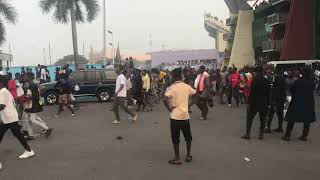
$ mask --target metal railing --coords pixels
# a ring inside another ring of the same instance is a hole
[[[290,2],[290,0],[270,0],[269,2],[273,3],[272,4],[272,5],[276,5],[284,2]]]
[[[283,40],[270,40],[268,41],[263,43],[262,47],[263,51],[264,52],[279,51],[281,51],[283,43]]]
[[[288,20],[288,14],[284,13],[277,13],[273,14],[269,16],[268,15],[267,22],[268,26],[272,26],[280,24],[286,24]]]

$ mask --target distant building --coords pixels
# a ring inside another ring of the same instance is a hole
[[[0,53],[0,67],[10,67],[12,63],[13,57],[11,54],[4,53],[3,54],[1,50]]]
[[[216,49],[202,49],[200,50],[186,50],[164,51],[148,53],[151,55],[152,64],[152,67],[159,67],[163,68],[170,69],[177,67],[181,67],[188,66],[197,68],[198,66],[203,65],[207,66],[209,68],[220,68],[221,62],[220,64],[219,53]]]
[[[106,55],[104,57],[102,49],[101,51],[91,48],[89,54],[89,63],[91,64],[95,64],[101,62],[103,62],[104,58],[107,57],[107,63],[112,63],[112,62],[113,52],[116,60],[116,49],[113,50],[112,48],[107,49]],[[121,60],[125,60],[127,58],[131,57],[136,60],[139,61],[144,61],[149,60],[151,59],[150,55],[142,53],[138,54],[139,53],[132,53],[124,52],[122,49],[120,54],[121,58]]]
[[[107,58],[107,64],[108,62],[112,63],[112,50],[114,49],[107,49],[106,55],[105,56],[102,50],[100,51],[93,48],[91,48],[89,54],[89,63],[92,64],[96,64],[100,62],[103,62],[104,58]]]

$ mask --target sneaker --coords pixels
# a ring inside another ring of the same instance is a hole
[[[60,116],[57,114],[53,116],[56,118],[58,118]]]
[[[278,128],[274,130],[274,132],[281,133],[285,132],[284,131],[283,128]]]
[[[227,105],[230,107],[231,107],[231,104]]]
[[[281,139],[285,141],[290,141],[290,137],[286,136],[283,136]]]
[[[48,130],[44,129],[39,133],[41,134],[45,134],[47,131]]]
[[[250,135],[248,134],[246,134],[241,137],[241,138],[246,140],[250,140]]]
[[[0,161],[0,172],[2,169],[2,165]]]
[[[134,121],[134,123],[137,119],[138,117],[138,113],[137,115],[136,113],[134,117],[132,117],[132,121]]]
[[[51,135],[53,128],[48,128],[50,129],[46,130],[45,135],[46,139],[47,138]]]
[[[264,136],[263,132],[259,134],[259,138],[257,139],[262,140],[264,139]]]
[[[74,112],[72,115],[73,116],[75,116]]]
[[[120,121],[115,120],[114,122],[113,120],[113,124],[120,124]]]
[[[22,155],[19,156],[19,159],[26,159],[34,156],[35,154],[33,150],[32,149],[29,153],[29,151],[25,151]]]

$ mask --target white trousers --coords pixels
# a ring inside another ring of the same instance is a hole
[[[47,130],[49,129],[45,122],[38,116],[38,113],[28,113],[24,112],[23,115],[23,130],[28,131],[29,135],[33,135],[34,134],[33,130],[32,125],[35,125],[41,127],[43,129]]]

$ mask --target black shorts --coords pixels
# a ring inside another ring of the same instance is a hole
[[[190,129],[190,124],[189,120],[175,120],[171,119],[170,127],[171,129],[171,133],[172,143],[175,144],[179,144],[180,142],[180,130],[181,130],[184,136],[185,140],[187,143],[191,143],[192,139],[191,128]]]

